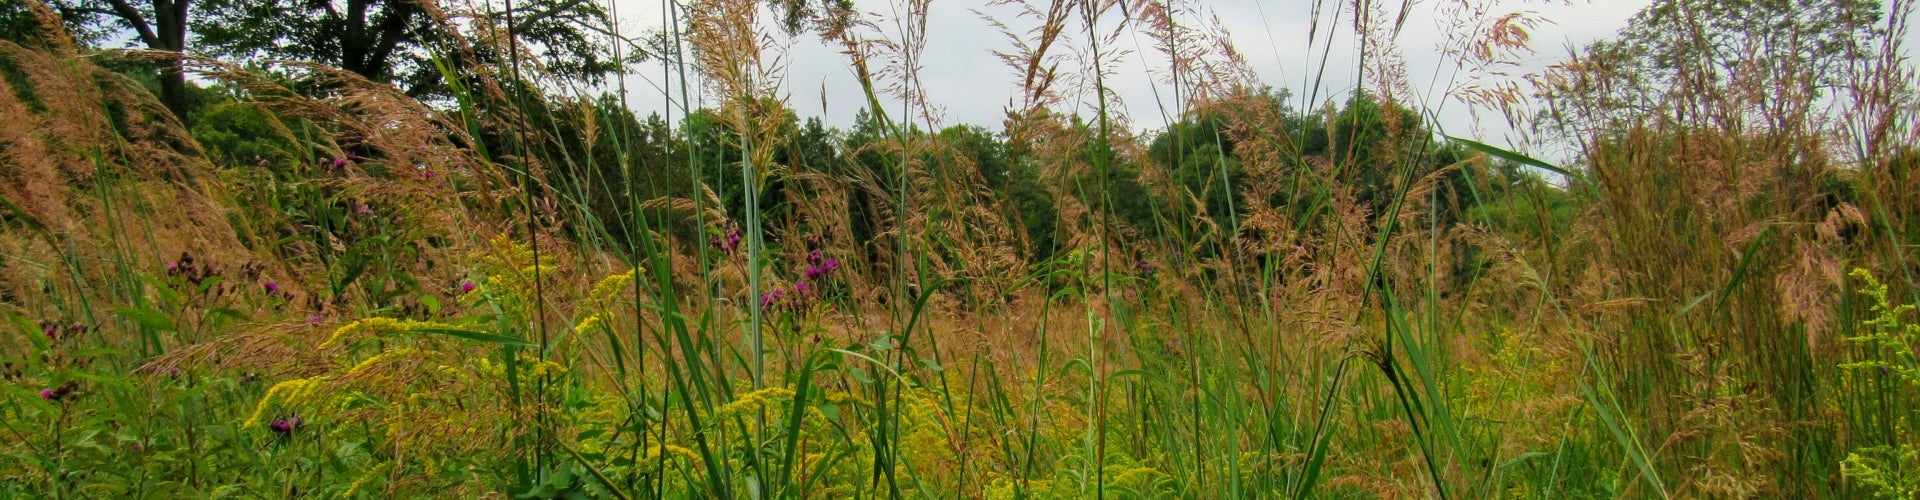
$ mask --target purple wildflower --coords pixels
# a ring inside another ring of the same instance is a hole
[[[41,390],[39,395],[43,400],[54,401],[59,401],[67,399],[76,393],[79,387],[76,381],[70,380],[58,386]]]
[[[715,243],[723,253],[731,254],[738,248],[740,240],[740,234],[738,228],[730,227],[726,233],[722,238],[716,239]]]
[[[169,273],[178,273],[180,269],[180,265],[177,261],[176,263],[171,263],[166,267]]]
[[[291,417],[277,418],[270,423],[270,428],[273,432],[281,434],[288,434],[298,429],[304,425],[304,422],[300,417]]]
[[[307,320],[307,324],[313,326],[318,326],[321,322],[321,317],[316,314],[314,315],[310,315]]]
[[[337,169],[344,168],[347,164],[347,160],[343,158],[338,158],[333,161],[332,166]]]
[[[460,285],[460,289],[462,293],[471,293],[476,289],[476,285],[471,281],[465,281]]]
[[[280,288],[275,281],[270,280],[263,283],[262,285],[265,291],[270,294],[277,293],[280,291]]]
[[[762,309],[767,309],[780,304],[788,292],[784,289],[777,289],[762,296],[761,301],[761,305]]]
[[[57,339],[60,330],[57,326],[51,325],[43,327],[43,332],[48,339]]]
[[[794,284],[793,290],[796,295],[805,296],[812,296],[812,290],[809,284],[805,281],[801,281]]]
[[[369,215],[373,213],[373,211],[370,206],[365,204],[361,204],[357,210],[358,213],[364,215]]]
[[[808,260],[811,265],[803,274],[807,280],[819,280],[833,273],[839,266],[839,262],[836,258],[824,256],[821,251],[816,250],[809,255]]]

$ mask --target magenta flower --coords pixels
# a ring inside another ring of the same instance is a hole
[[[471,293],[476,289],[476,285],[471,281],[465,281],[460,285],[460,289],[462,293]]]
[[[332,166],[337,169],[340,168],[344,168],[347,164],[347,160],[343,158],[339,158],[334,160]]]
[[[59,401],[67,399],[72,396],[78,391],[79,387],[76,381],[70,380],[54,388],[43,389],[39,394],[42,399],[50,401]]]
[[[827,257],[819,250],[815,250],[809,255],[808,260],[811,265],[803,274],[807,280],[819,280],[833,273],[840,265],[839,261],[835,258]]]
[[[316,314],[314,315],[310,315],[307,320],[307,324],[313,326],[318,326],[321,322],[321,317]]]
[[[367,204],[363,204],[358,207],[357,212],[363,215],[369,215],[373,213],[373,210]]]
[[[59,332],[59,328],[56,326],[50,325],[43,328],[43,332],[48,339],[57,339]]]
[[[794,284],[793,290],[796,295],[807,296],[812,296],[812,290],[809,284],[805,281],[801,281]]]
[[[167,267],[168,273],[177,273],[180,269],[180,264],[176,262],[177,263],[170,263]]]
[[[270,423],[270,429],[274,432],[280,434],[288,434],[298,429],[304,425],[304,422],[300,417],[291,417],[277,418]]]
[[[783,300],[788,292],[784,289],[777,289],[765,295],[761,298],[761,305],[762,309],[768,309],[775,305],[779,305]]]
[[[716,239],[715,243],[723,253],[731,254],[738,248],[741,236],[737,227],[730,227],[726,233],[722,238]]]
[[[266,292],[270,294],[277,293],[280,291],[280,288],[275,281],[266,281],[262,285]]]

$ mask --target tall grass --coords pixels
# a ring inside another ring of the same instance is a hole
[[[1577,161],[1563,165],[1435,131],[1399,56],[1400,2],[1314,2],[1307,43],[1320,57],[1300,96],[1269,91],[1199,2],[994,2],[1019,100],[998,133],[944,126],[920,80],[930,4],[905,0],[892,18],[815,4],[785,30],[759,1],[667,1],[654,39],[661,95],[605,94],[543,71],[511,31],[514,6],[434,6],[435,61],[452,91],[446,103],[421,103],[388,86],[323,66],[282,62],[271,74],[189,56],[186,67],[231,91],[220,118],[254,124],[259,159],[227,158],[216,119],[186,130],[136,83],[93,62],[150,53],[85,54],[59,42],[0,41],[1,111],[0,165],[0,314],[16,333],[0,343],[6,379],[0,489],[11,495],[698,497],[1843,497],[1914,494],[1916,420],[1909,231],[1913,229],[1910,73],[1895,55],[1866,61],[1832,115],[1766,113],[1798,109],[1709,86],[1620,103],[1611,66],[1579,57],[1545,75],[1538,102],[1560,112],[1534,124],[1575,146]],[[816,42],[840,49],[863,91],[865,120],[837,136],[809,133],[785,101],[781,47]],[[1111,85],[1142,57],[1173,105],[1164,133],[1136,133]],[[1459,27],[1460,64],[1492,64],[1531,23]],[[1366,91],[1328,97],[1320,81],[1351,69]],[[1688,119],[1700,108],[1765,118],[1755,126]],[[635,119],[629,98],[668,102],[661,121]],[[1886,54],[1904,38],[1907,3],[1893,5]],[[1359,47],[1357,68],[1326,67],[1337,44]],[[611,48],[640,35],[608,22]],[[1779,99],[1812,101],[1782,80]]]

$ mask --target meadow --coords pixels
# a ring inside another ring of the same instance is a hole
[[[649,3],[667,21],[634,33],[612,22],[622,2],[260,2],[292,20],[250,23],[248,2],[159,0],[118,11],[81,0],[0,5],[0,460],[0,498],[1915,498],[1920,495],[1920,257],[1920,92],[1903,48],[1912,1],[1656,0],[1614,39],[1571,49],[1548,68],[1519,75],[1533,36],[1556,26],[1503,1],[1443,0],[1422,5],[1451,28],[1440,50],[1459,72],[1446,97],[1506,120],[1553,156],[1437,129],[1425,82],[1410,82],[1401,34],[1412,2],[1303,1],[1316,27],[1302,36],[1319,56],[1352,48],[1358,66],[1315,69],[1360,75],[1357,89],[1263,81],[1202,1],[996,0],[1006,80],[1021,88],[999,128],[946,123],[922,84],[929,1],[899,0],[883,15],[839,1],[696,0]],[[798,112],[782,52],[804,42],[839,50],[868,104],[844,130]],[[1149,78],[1176,105],[1166,128],[1142,131],[1112,98],[1117,78]],[[152,21],[126,50],[107,40],[133,16]],[[648,98],[628,69],[642,67],[661,92]],[[666,111],[640,116],[632,99],[666,101]]]

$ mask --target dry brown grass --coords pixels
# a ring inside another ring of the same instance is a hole
[[[0,165],[0,196],[19,210],[9,215],[41,230],[0,233],[9,251],[2,267],[10,277],[3,285],[10,307],[40,307],[60,297],[106,298],[106,290],[78,286],[74,278],[98,284],[112,278],[116,263],[152,270],[184,252],[232,266],[256,260],[237,240],[221,203],[210,164],[201,157],[198,144],[160,104],[131,80],[95,66],[87,57],[34,50],[0,40],[0,58],[19,79],[0,79],[0,111],[12,118],[0,124]],[[35,316],[51,312],[30,311]]]

